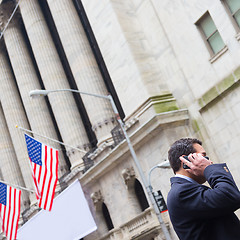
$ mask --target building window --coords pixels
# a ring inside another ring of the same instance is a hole
[[[143,211],[149,207],[149,205],[143,189],[141,184],[136,178],[135,180],[134,187],[135,193],[137,197],[139,203],[142,211]]]
[[[202,35],[208,49],[211,55],[212,56],[213,56],[220,52],[225,46],[225,45],[215,25],[208,11],[196,22],[196,25],[199,29]]]
[[[226,8],[228,13],[231,18],[232,22],[233,22],[234,26],[239,33],[240,29],[240,1],[238,0],[224,0],[223,2]]]
[[[102,203],[102,210],[103,216],[105,220],[107,227],[109,231],[114,228],[109,212],[107,207],[105,203]]]

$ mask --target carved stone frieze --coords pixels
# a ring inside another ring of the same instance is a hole
[[[128,188],[132,187],[134,183],[136,175],[133,167],[129,167],[131,168],[125,168],[122,172],[122,176],[124,180],[124,181]]]
[[[114,124],[116,122],[116,118],[114,117],[109,118],[103,119],[103,120],[96,123],[92,125],[92,129],[95,133],[99,128],[101,128],[110,124]]]
[[[100,190],[97,191],[92,193],[90,196],[95,206],[96,210],[99,210],[100,209],[102,204],[104,200]]]
[[[88,152],[91,148],[90,144],[86,143],[82,145],[77,145],[76,148],[80,149],[78,150],[83,150],[87,152],[87,150]],[[66,151],[67,156],[70,157],[76,153],[78,151],[74,149],[70,149]]]

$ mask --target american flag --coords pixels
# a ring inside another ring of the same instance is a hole
[[[58,150],[52,148],[46,145],[39,142],[33,138],[26,134],[25,133],[25,138],[32,171],[33,178],[39,207],[49,211],[51,211],[56,186],[58,179]]]
[[[2,223],[2,231],[5,233],[8,240],[16,239],[18,226],[18,223],[20,215],[20,207],[21,191],[5,184],[4,183],[0,183],[0,212]]]

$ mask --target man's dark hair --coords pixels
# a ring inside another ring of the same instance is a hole
[[[183,155],[188,155],[191,153],[197,152],[196,151],[193,146],[193,144],[197,144],[202,145],[202,143],[200,140],[193,138],[182,138],[173,143],[168,152],[168,157],[169,161],[174,173],[175,173],[180,169],[181,165],[181,160],[178,158]]]

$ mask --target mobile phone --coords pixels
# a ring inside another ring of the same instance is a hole
[[[190,169],[190,167],[189,167],[185,164],[183,162],[183,168],[186,169]],[[184,158],[190,162],[191,162],[188,157],[188,156],[187,157],[186,155],[182,157]],[[208,161],[209,159],[209,157],[205,156],[203,157],[206,158]]]
[[[183,168],[186,169],[190,169],[190,167],[189,167],[185,164],[183,162]],[[183,156],[183,158],[184,158],[190,162],[191,162],[188,158],[188,156]]]

